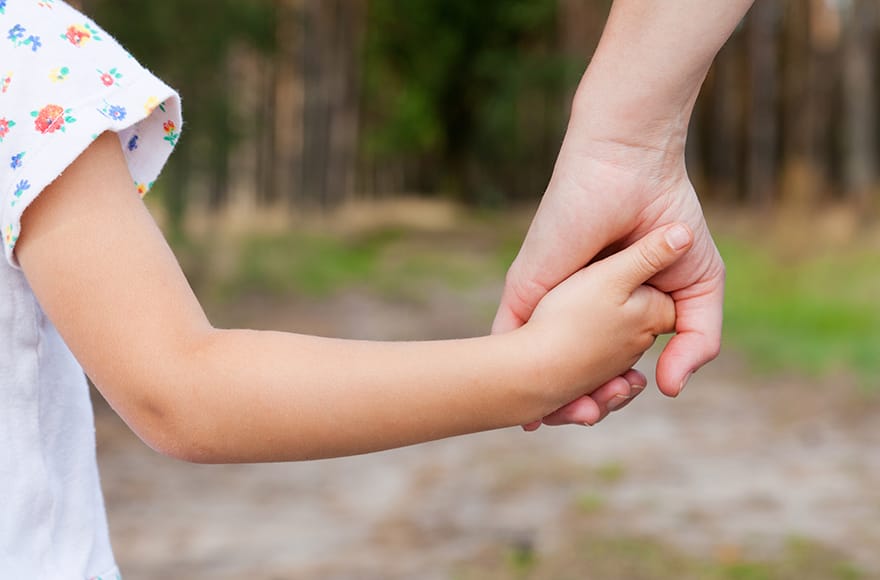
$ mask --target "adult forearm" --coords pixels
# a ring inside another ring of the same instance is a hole
[[[466,433],[514,425],[553,408],[544,397],[537,396],[535,368],[518,333],[492,337],[432,342],[400,343],[339,340],[275,332],[240,330],[217,330],[206,335],[176,365],[173,389],[165,399],[168,408],[151,439],[163,452],[192,461],[213,462],[302,460],[370,452]]]
[[[684,132],[699,90],[713,59],[752,4],[754,0],[615,0],[600,43],[581,83],[575,99],[572,123],[602,138],[629,140],[633,134],[646,141],[640,145],[665,147],[672,135],[683,143]]]

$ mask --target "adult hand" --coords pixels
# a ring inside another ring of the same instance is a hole
[[[505,332],[524,324],[543,295],[563,280],[607,250],[627,246],[655,228],[676,221],[687,223],[694,234],[694,243],[690,251],[675,265],[653,278],[649,283],[674,297],[676,308],[676,334],[663,351],[658,362],[656,377],[661,391],[668,396],[678,396],[691,373],[717,356],[720,346],[724,276],[724,266],[706,226],[698,200],[685,171],[682,140],[677,151],[674,145],[667,151],[623,143],[583,139],[574,120],[549,186],[520,251],[509,270],[501,303],[492,332]],[[617,402],[625,401],[641,390],[626,389],[635,375],[629,373],[600,388],[591,397],[579,399],[546,419],[548,424],[581,423],[586,414],[598,421]],[[532,431],[539,425],[532,423],[525,428]]]
[[[544,293],[603,252],[630,244],[650,230],[676,220],[688,224],[694,235],[693,247],[684,258],[649,282],[673,296],[676,307],[676,334],[664,350],[657,366],[657,381],[662,392],[675,397],[685,385],[691,373],[716,356],[720,347],[724,267],[707,229],[698,200],[684,167],[684,148],[688,122],[701,85],[716,54],[746,13],[754,0],[615,0],[600,42],[575,97],[570,125],[551,181],[522,248],[509,272],[493,331],[500,332],[516,328],[525,322]],[[594,392],[591,409],[606,403],[611,383]],[[582,400],[552,415],[564,420]]]

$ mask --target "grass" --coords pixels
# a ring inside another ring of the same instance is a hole
[[[335,237],[320,234],[293,232],[281,234],[247,236],[241,242],[235,267],[218,281],[221,297],[228,302],[247,294],[293,295],[314,298],[328,298],[340,292],[353,289],[370,292],[390,300],[424,300],[431,285],[442,285],[454,292],[464,293],[486,281],[496,278],[494,272],[486,272],[484,260],[464,248],[456,248],[447,241],[438,244],[421,239],[416,232],[397,229],[381,229],[348,237]]]
[[[799,539],[791,539],[778,555],[767,559],[731,558],[727,555],[710,558],[688,555],[652,538],[638,537],[609,537],[593,530],[581,530],[552,552],[528,551],[528,558],[510,556],[519,552],[516,546],[498,549],[460,566],[454,577],[458,580],[490,580],[510,578],[519,578],[531,580],[571,580],[587,578],[625,578],[629,580],[666,580],[672,578],[683,580],[858,580],[869,577],[846,558],[819,544]]]
[[[720,239],[719,247],[729,270],[725,306],[725,336],[727,343],[744,352],[759,372],[773,372],[794,370],[816,376],[832,373],[855,372],[865,386],[875,390],[880,386],[880,253],[853,249],[830,251],[815,257],[785,260],[754,242],[733,238]]]

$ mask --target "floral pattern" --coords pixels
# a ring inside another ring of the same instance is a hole
[[[2,143],[11,130],[17,124],[13,121],[9,120],[5,118],[0,118],[0,143]]]
[[[20,24],[16,24],[8,30],[7,38],[17,47],[29,47],[32,52],[37,52],[42,46],[41,37],[33,34],[28,34],[26,28]]]
[[[113,121],[123,121],[127,115],[127,111],[125,107],[118,105],[110,104],[105,100],[102,107],[98,109],[101,114]]]
[[[169,120],[163,124],[163,128],[165,132],[164,140],[170,143],[172,147],[175,146],[179,137],[179,134],[176,130],[176,126],[173,121]]]
[[[123,151],[130,164],[135,189],[141,197],[150,190],[160,167],[180,138],[179,102],[174,92],[139,65],[135,59],[95,24],[62,2],[55,0],[0,0],[0,96],[0,168],[0,204],[15,211],[2,211],[2,237],[8,259],[19,236],[21,213],[74,157],[69,148],[81,151],[106,130],[119,131]]]
[[[49,78],[53,83],[62,82],[66,80],[70,73],[70,68],[66,66],[60,66],[52,69],[50,72]]]
[[[90,40],[99,41],[103,40],[97,29],[88,23],[82,24],[73,24],[68,27],[66,33],[60,37],[67,40],[76,47],[84,47]]]
[[[106,87],[119,86],[118,80],[122,78],[123,76],[116,67],[115,67],[106,72],[99,69],[96,71],[99,73],[101,82]]]
[[[35,118],[35,129],[42,134],[50,134],[57,131],[66,132],[66,125],[77,121],[71,114],[72,109],[65,109],[58,105],[50,104],[37,111],[32,111],[31,116]]]

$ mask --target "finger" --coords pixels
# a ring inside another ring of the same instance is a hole
[[[502,295],[502,300],[492,325],[492,334],[497,334],[509,332],[522,326],[527,320],[518,315],[513,309],[511,305],[514,301],[509,295],[511,290],[506,286]],[[525,308],[520,308],[520,311],[525,311]],[[529,314],[532,310],[528,310]]]
[[[673,294],[676,308],[676,334],[665,347],[658,361],[656,373],[658,386],[663,393],[672,397],[678,396],[692,373],[708,362],[716,358],[720,350],[723,312],[723,273],[703,284],[693,286]]]
[[[609,381],[591,393],[580,398],[566,405],[544,418],[544,424],[556,426],[567,424],[594,425],[603,419],[612,409],[621,408],[633,397],[643,390],[647,383],[646,377],[639,371],[635,369],[631,369],[623,375]]]
[[[556,426],[570,424],[575,424],[591,426],[596,424],[602,417],[602,412],[595,400],[594,401],[589,395],[585,395],[571,402],[544,418],[543,423],[552,426]],[[605,385],[614,384],[613,388],[621,392],[629,392],[629,384],[621,377],[617,377]]]
[[[650,317],[653,326],[652,331],[654,335],[667,334],[675,331],[676,319],[676,308],[673,299],[667,294],[658,290],[650,286],[644,285],[637,288],[632,294],[632,300],[637,301],[644,305],[645,318]]]
[[[493,326],[493,333],[507,332],[523,325],[530,317],[538,303],[548,291],[593,260],[596,255],[609,241],[617,237],[616,231],[621,225],[613,218],[602,220],[597,218],[584,220],[578,216],[594,216],[602,214],[621,215],[609,200],[596,196],[584,196],[568,201],[560,207],[557,198],[545,195],[522,245],[507,273],[501,302]],[[549,189],[553,189],[557,177],[553,177]]]
[[[693,241],[693,236],[687,225],[676,223],[653,230],[630,246],[597,264],[602,268],[611,271],[612,277],[623,282],[629,292],[634,291],[648,280],[673,264],[688,251]]]
[[[628,397],[620,397],[619,395],[605,402],[599,404],[603,411],[603,418],[612,412],[617,412],[624,408],[634,400],[637,396],[643,392],[647,385],[647,377],[636,369],[632,369],[623,375],[630,385],[630,392]],[[595,391],[592,396],[595,398],[596,394]]]
[[[535,421],[524,425],[523,424],[522,429],[527,432],[531,432],[535,431],[541,427],[542,421],[538,420],[540,421]]]

